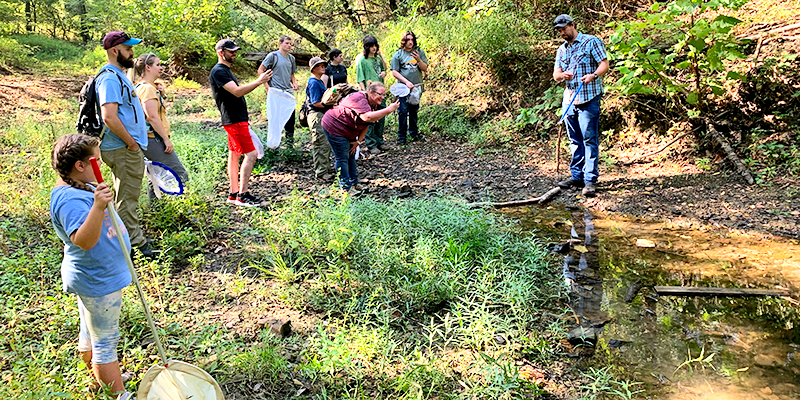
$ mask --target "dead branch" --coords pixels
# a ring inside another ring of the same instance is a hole
[[[642,155],[633,159],[627,161],[623,161],[623,165],[630,165],[640,160],[660,153],[670,147],[670,146],[689,134],[693,133],[693,129],[692,131],[685,132],[674,139],[656,151]]]
[[[758,34],[747,36],[742,37],[738,37],[738,39],[743,39],[754,40],[758,39],[762,37],[768,36],[779,33],[793,30],[800,29],[800,23],[775,28]]]
[[[708,132],[711,134],[724,150],[728,159],[735,167],[738,173],[743,176],[747,183],[751,185],[755,183],[753,176],[747,167],[746,167],[735,153],[732,147],[724,136],[716,130],[711,120],[705,117],[704,119],[707,125]]]
[[[548,201],[557,194],[561,192],[561,187],[554,187],[544,194],[538,197],[529,199],[515,201],[503,202],[482,202],[472,203],[468,204],[469,207],[473,207],[490,206],[497,208],[520,206],[534,204],[540,204],[544,203]]]

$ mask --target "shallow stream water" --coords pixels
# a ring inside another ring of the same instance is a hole
[[[518,220],[523,230],[536,232],[547,241],[559,243],[572,241],[571,250],[563,256],[564,283],[572,290],[573,327],[581,326],[599,333],[595,347],[578,346],[570,356],[577,358],[583,369],[609,367],[615,377],[642,383],[632,388],[645,390],[634,397],[675,400],[694,399],[748,400],[759,399],[800,399],[800,286],[800,246],[798,242],[759,234],[681,229],[670,224],[594,217],[585,210],[553,205],[548,207],[526,207],[504,210],[503,214]],[[775,289],[788,291],[792,297],[713,297],[659,296],[653,289],[654,285]],[[638,280],[642,287],[630,303],[623,301],[629,289]]]

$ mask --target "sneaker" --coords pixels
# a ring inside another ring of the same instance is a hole
[[[228,193],[228,197],[225,201],[232,204],[236,204],[236,197],[240,194],[236,193]]]
[[[596,194],[596,185],[591,183],[586,183],[583,189],[582,190],[581,194],[586,197],[594,197]]]
[[[125,391],[127,392],[124,392],[117,397],[116,400],[134,400],[135,398],[133,394],[129,392]]]
[[[236,205],[248,207],[255,207],[261,205],[261,201],[252,195],[248,192],[240,193],[237,198]]]
[[[584,183],[583,181],[575,180],[571,178],[564,180],[557,183],[557,185],[563,189],[568,189],[571,187],[580,188],[584,187]]]

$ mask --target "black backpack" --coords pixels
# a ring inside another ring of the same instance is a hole
[[[102,137],[104,129],[101,116],[101,108],[98,99],[96,87],[96,81],[99,76],[106,72],[113,72],[117,77],[124,92],[125,85],[119,75],[110,69],[104,68],[99,71],[94,77],[89,78],[81,90],[78,97],[79,103],[79,107],[78,118],[76,124],[76,129],[78,133],[96,137]]]

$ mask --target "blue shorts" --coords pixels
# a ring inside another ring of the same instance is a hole
[[[78,307],[80,315],[80,329],[78,347],[79,352],[92,351],[92,364],[107,364],[117,361],[117,347],[120,336],[119,324],[121,309],[122,291],[120,290],[104,296],[96,297],[78,296]]]

